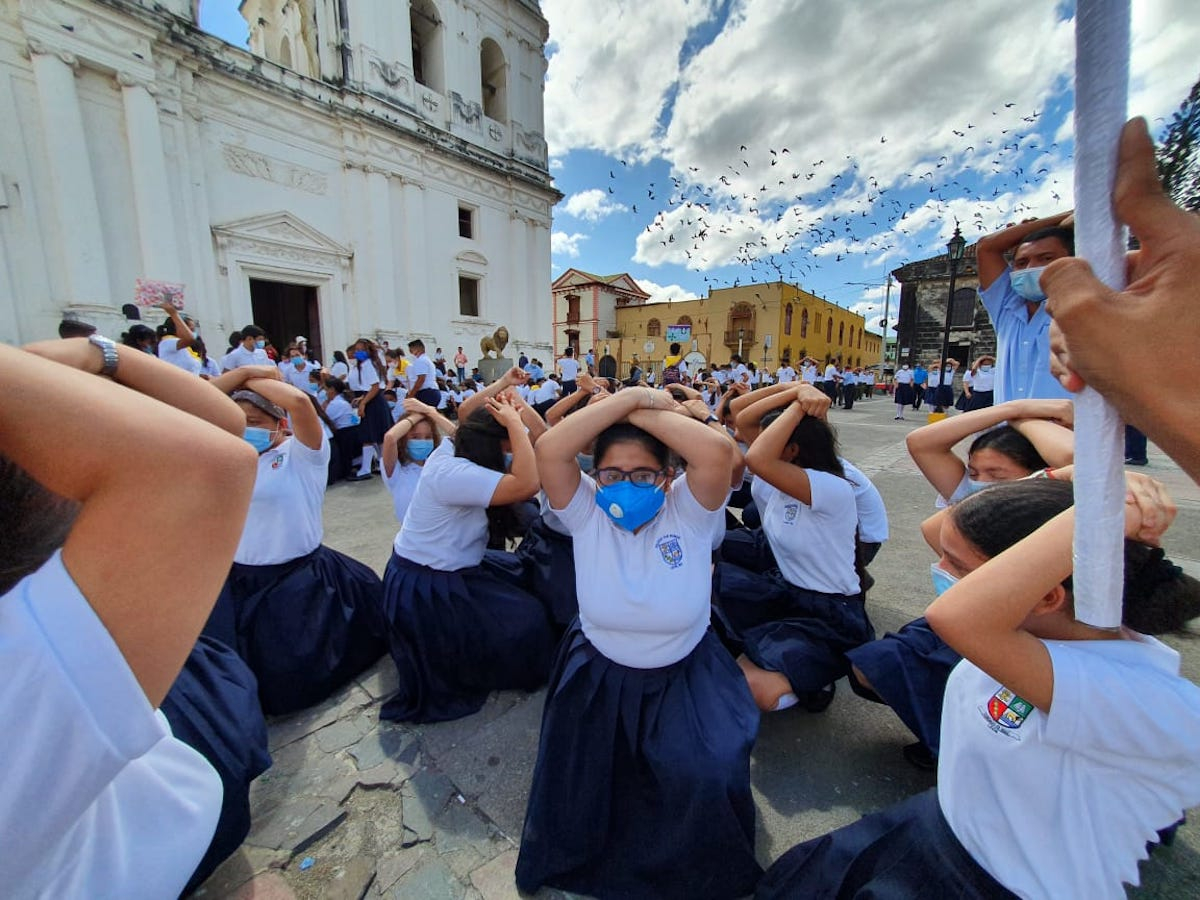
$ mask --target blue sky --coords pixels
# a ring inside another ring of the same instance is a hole
[[[571,266],[603,274],[628,271],[657,299],[702,297],[709,288],[781,278],[863,313],[878,331],[887,271],[942,251],[957,219],[969,240],[1009,222],[1071,208],[1073,3],[1025,0],[1019,10],[995,2],[948,4],[935,0],[658,0],[651,4],[614,0],[541,0],[550,27],[545,124],[556,184],[566,196],[554,212],[552,276]],[[1150,117],[1158,132],[1200,75],[1196,52],[1200,30],[1193,0],[1135,0],[1130,110]],[[233,1],[204,0],[201,26],[242,46],[247,32]]]

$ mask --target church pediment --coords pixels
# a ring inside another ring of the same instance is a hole
[[[212,227],[213,234],[219,240],[249,241],[258,243],[298,249],[350,259],[353,254],[351,249],[310,226],[295,216],[285,211],[268,214],[242,219]]]

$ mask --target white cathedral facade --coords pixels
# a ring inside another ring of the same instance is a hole
[[[481,338],[506,325],[514,348],[550,353],[550,326],[542,312],[550,283],[550,210],[559,197],[548,172],[543,117],[546,23],[535,0],[242,0],[240,9],[250,28],[250,53],[198,30],[196,0],[0,0],[0,340],[13,344],[51,337],[63,316],[85,320],[115,339],[128,325],[124,311],[139,277],[186,283],[186,310],[201,323],[211,355],[223,353],[228,332],[255,321],[279,347],[304,334],[325,360],[362,334],[398,344],[417,336],[451,354],[461,344],[474,360]]]

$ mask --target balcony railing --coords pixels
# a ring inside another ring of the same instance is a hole
[[[736,348],[739,342],[739,329],[724,332],[724,343],[727,347]],[[755,344],[755,333],[753,329],[741,329],[741,340],[743,347]]]

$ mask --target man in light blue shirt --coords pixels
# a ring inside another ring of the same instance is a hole
[[[979,241],[976,250],[980,285],[979,296],[991,319],[997,337],[995,403],[1021,399],[1071,399],[1070,395],[1050,372],[1050,317],[1045,308],[1045,296],[1038,283],[1042,269],[1053,260],[1075,255],[1071,214],[1061,215],[1030,221],[1006,228]],[[1011,267],[1004,255],[1015,248]]]

